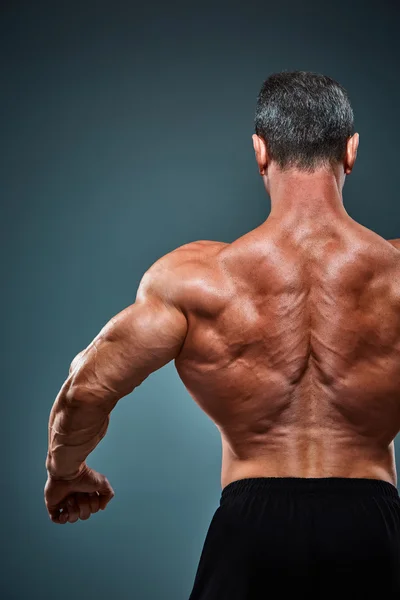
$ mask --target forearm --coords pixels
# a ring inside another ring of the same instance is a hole
[[[78,474],[83,466],[88,455],[98,444],[105,435],[109,424],[111,407],[109,403],[94,402],[90,400],[76,399],[69,393],[70,387],[68,379],[61,389],[53,405],[50,415],[48,427],[48,452],[46,460],[46,467],[50,475],[55,478],[72,478]]]

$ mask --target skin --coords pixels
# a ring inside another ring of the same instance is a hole
[[[271,212],[266,221],[230,244],[203,240],[184,245],[158,260],[143,276],[135,302],[112,319],[89,346],[72,361],[70,372],[54,403],[49,420],[49,447],[46,463],[48,478],[45,488],[45,505],[54,523],[76,522],[107,506],[114,493],[107,479],[87,466],[86,457],[106,434],[111,412],[118,400],[133,391],[153,372],[172,360],[190,395],[215,424],[221,434],[222,450],[221,488],[233,481],[248,477],[341,477],[381,479],[397,485],[394,439],[400,429],[400,240],[387,240],[353,220],[343,206],[342,190],[346,175],[351,173],[356,159],[359,137],[357,133],[348,140],[344,162],[308,173],[292,169],[283,172],[270,158],[262,138],[252,136],[258,169],[271,200]]]

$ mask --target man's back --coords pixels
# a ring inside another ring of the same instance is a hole
[[[107,502],[114,492],[96,474],[88,475],[83,461],[95,445],[89,433],[96,431],[97,440],[104,436],[108,415],[118,400],[132,392],[148,375],[174,359],[178,372],[191,395],[214,421],[222,434],[222,495],[206,536],[190,600],[257,600],[277,588],[282,596],[350,598],[400,595],[400,499],[398,495],[393,441],[400,428],[400,252],[391,244],[353,220],[344,208],[342,189],[356,161],[359,137],[354,131],[354,114],[344,87],[325,75],[300,71],[272,74],[263,84],[257,100],[253,145],[258,169],[272,206],[267,221],[231,244],[203,241],[184,246],[159,259],[143,276],[134,304],[115,316],[84,351],[76,356],[49,420],[48,485],[45,499],[55,522],[75,522],[78,510],[68,507],[66,516],[62,485],[55,483],[61,474],[77,481],[73,491],[87,490],[105,492]],[[82,519],[95,510],[86,497],[78,507]]]
[[[200,242],[186,246],[193,275],[181,300],[190,326],[185,343],[175,362],[179,375],[191,395],[216,424],[221,433],[223,446],[222,487],[235,480],[247,477],[370,477],[396,483],[393,441],[400,428],[400,254],[388,241],[349,218],[339,226],[289,229],[267,222],[230,244]]]

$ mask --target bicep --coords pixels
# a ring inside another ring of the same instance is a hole
[[[187,330],[186,316],[172,304],[166,304],[160,297],[138,294],[136,302],[122,311],[110,320],[86,349],[75,358],[71,366],[70,375],[70,393],[73,398],[114,402],[131,392],[145,380],[148,375],[168,363],[178,355],[184,341]]]

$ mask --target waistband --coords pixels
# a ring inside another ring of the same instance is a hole
[[[279,477],[260,477],[241,479],[230,483],[222,489],[221,497],[221,501],[226,499],[235,497],[243,493],[250,494],[258,492],[285,493],[340,493],[344,495],[355,494],[368,496],[376,495],[400,499],[398,489],[389,482],[382,480],[362,478],[343,478],[339,477],[317,478]]]

